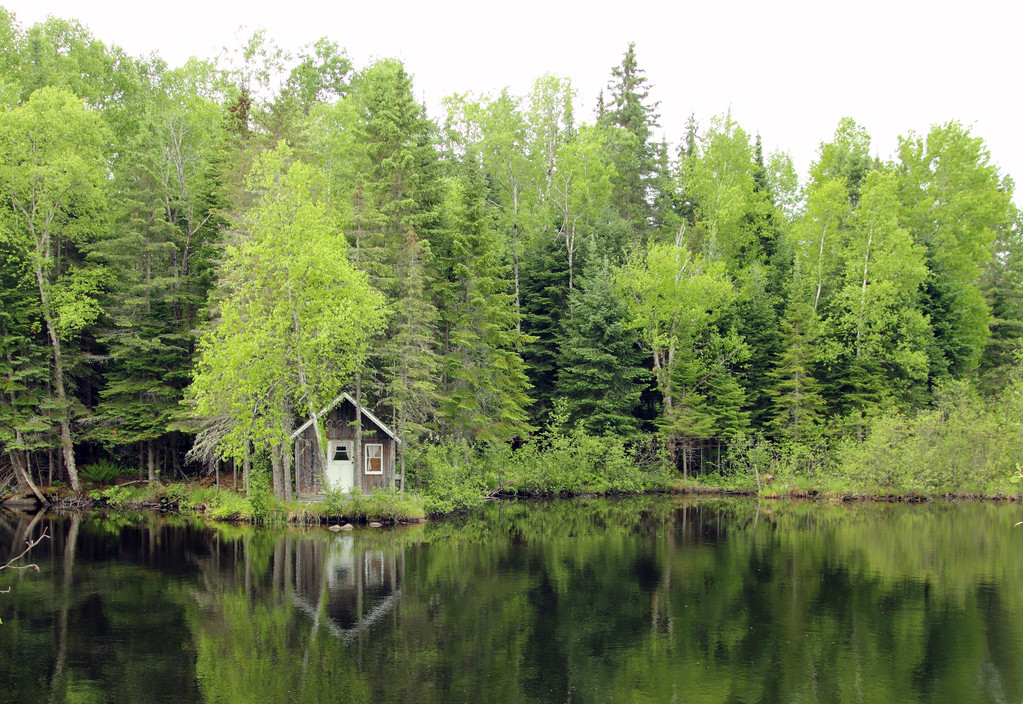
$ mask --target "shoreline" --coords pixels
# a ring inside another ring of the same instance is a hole
[[[375,527],[409,525],[448,518],[474,510],[475,506],[464,506],[448,511],[428,512],[424,498],[416,494],[399,495],[392,492],[378,492],[355,496],[341,504],[295,499],[288,503],[276,502],[267,515],[255,515],[249,497],[230,489],[216,489],[198,484],[177,483],[144,486],[139,492],[150,496],[112,500],[102,495],[126,485],[96,488],[84,495],[70,495],[64,487],[48,487],[41,491],[51,502],[45,506],[30,492],[17,493],[0,501],[0,509],[36,514],[40,511],[71,512],[157,512],[196,516],[223,523],[254,524],[321,525],[334,530],[357,526]],[[786,487],[779,491],[733,488],[699,484],[679,484],[635,491],[579,492],[543,492],[498,490],[480,497],[480,504],[491,501],[609,498],[665,494],[675,496],[753,498],[770,501],[807,501],[841,503],[892,503],[917,504],[940,501],[1023,502],[1023,494],[986,494],[954,491],[908,492],[835,491]]]

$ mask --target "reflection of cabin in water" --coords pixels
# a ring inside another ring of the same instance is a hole
[[[364,408],[360,409],[349,394],[342,394],[318,414],[323,420],[325,432],[325,457],[317,456],[316,428],[312,418],[293,432],[291,437],[294,441],[295,463],[299,494],[319,494],[328,486],[345,490],[356,488],[364,491],[391,486],[394,482],[396,456],[401,442],[390,429]],[[361,442],[357,435],[356,416],[361,414]],[[361,452],[357,452],[356,442],[361,443]]]
[[[393,553],[377,550],[358,548],[352,535],[334,537],[328,541],[303,540],[296,543],[294,603],[316,623],[322,623],[323,616],[329,620],[324,624],[336,636],[350,640],[392,611],[401,592],[401,566]]]

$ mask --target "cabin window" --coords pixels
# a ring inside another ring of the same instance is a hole
[[[346,444],[339,444],[335,449],[334,454],[332,458],[333,461],[350,461],[349,451]]]
[[[383,474],[383,444],[365,444],[365,474]]]

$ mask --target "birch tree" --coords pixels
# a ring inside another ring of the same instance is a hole
[[[99,117],[68,92],[51,88],[40,88],[25,104],[0,116],[0,189],[7,206],[5,235],[31,266],[50,349],[54,412],[59,416],[60,444],[69,481],[76,492],[82,490],[75,463],[72,429],[74,399],[67,380],[67,351],[83,328],[95,321],[101,311],[97,298],[101,285],[102,272],[82,265],[71,254],[86,246],[102,226],[100,218],[104,206],[107,177],[106,151],[110,136]]]
[[[713,428],[692,412],[701,387],[715,375],[709,368],[702,372],[693,369],[700,348],[705,348],[716,359],[711,366],[721,367],[741,354],[741,341],[722,339],[703,344],[709,339],[722,337],[714,334],[713,326],[735,296],[734,288],[725,274],[722,262],[710,263],[680,244],[651,244],[643,255],[635,256],[618,272],[616,284],[624,299],[645,347],[652,357],[654,376],[662,398],[664,416],[662,426],[667,436],[670,450],[674,452],[677,438],[690,434],[703,434]]]
[[[239,245],[228,248],[222,275],[224,290],[218,326],[202,339],[193,387],[198,415],[206,417],[229,416],[233,425],[222,441],[222,455],[242,460],[248,443],[274,455],[274,484],[276,492],[290,499],[290,479],[285,448],[295,412],[318,420],[317,411],[337,394],[367,356],[369,339],[383,326],[383,298],[369,286],[365,275],[353,269],[347,260],[344,236],[334,228],[323,203],[315,197],[316,181],[312,167],[299,163],[289,163],[290,151],[285,143],[257,159],[246,185],[259,197],[245,219],[246,233]]]

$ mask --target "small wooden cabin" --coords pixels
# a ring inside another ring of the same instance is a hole
[[[327,485],[349,491],[356,487],[363,491],[391,486],[394,482],[396,460],[401,441],[392,431],[365,408],[361,408],[361,453],[356,451],[356,419],[358,406],[353,398],[346,393],[342,393],[320,412],[319,416],[323,421],[326,435],[323,450],[326,456],[317,456],[316,429],[313,420],[309,420],[293,432],[296,475],[299,495],[320,494]]]

